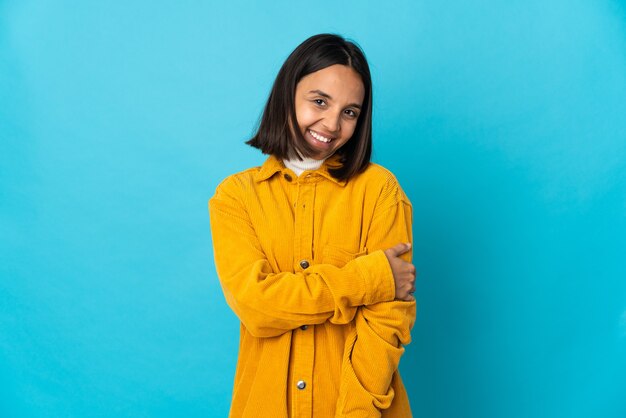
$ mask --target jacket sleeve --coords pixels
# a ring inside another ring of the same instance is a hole
[[[319,324],[328,320],[337,324],[346,324],[352,321],[358,306],[392,300],[395,294],[393,275],[383,251],[376,251],[352,261],[341,268],[328,264],[316,264],[301,272],[274,272],[262,249],[254,228],[243,205],[236,197],[236,190],[223,183],[209,202],[209,208],[216,270],[227,302],[251,334],[257,337],[271,337],[279,335],[305,324]]]
[[[396,300],[385,302],[368,304],[357,309],[354,330],[347,340],[342,369],[342,377],[337,407],[337,417],[381,417],[381,411],[390,407],[394,397],[394,391],[391,385],[392,379],[397,370],[405,345],[411,341],[410,331],[413,326],[416,315],[416,305],[414,301],[409,302]],[[367,247],[376,250],[388,248],[402,242],[412,242],[412,209],[410,203],[398,185],[396,191],[391,194],[396,202],[390,206],[385,206],[374,216],[367,240]],[[401,257],[407,261],[412,261],[410,251]]]

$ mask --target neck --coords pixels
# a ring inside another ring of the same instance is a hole
[[[283,159],[283,162],[287,168],[291,169],[295,174],[299,176],[305,171],[318,169],[324,163],[325,159],[318,160],[311,158],[300,156],[302,159],[300,160],[297,156],[292,156],[288,159]]]

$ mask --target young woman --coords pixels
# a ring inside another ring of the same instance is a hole
[[[371,162],[372,87],[368,63],[358,46],[336,35],[320,34],[307,39],[293,51],[281,68],[268,99],[258,131],[248,143],[269,156],[263,165],[229,176],[218,187],[209,204],[216,268],[228,304],[241,320],[239,354],[230,417],[411,417],[409,402],[397,368],[415,318],[414,286],[415,268],[410,262],[411,204],[390,171]]]

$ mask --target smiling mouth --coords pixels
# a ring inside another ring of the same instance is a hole
[[[320,134],[309,129],[309,133],[310,133],[312,137],[321,142],[326,143],[330,143],[333,139],[334,138],[324,136]]]

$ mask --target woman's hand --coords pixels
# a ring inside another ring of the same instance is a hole
[[[400,243],[384,251],[384,252],[387,257],[392,270],[395,284],[395,298],[399,300],[408,301],[413,301],[414,299],[413,295],[415,288],[416,269],[412,263],[407,262],[400,258],[401,255],[406,253],[411,250],[411,245],[408,243]]]

